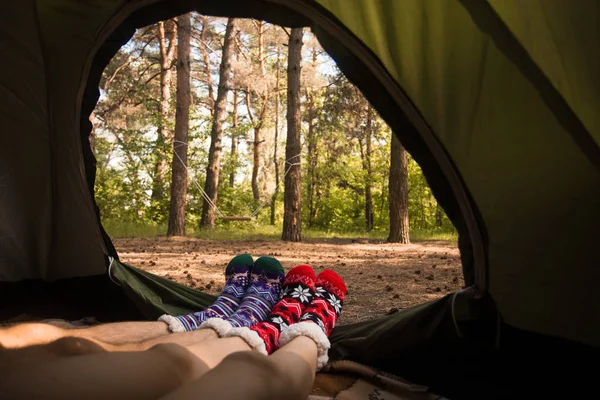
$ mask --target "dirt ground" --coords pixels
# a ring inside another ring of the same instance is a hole
[[[236,254],[248,253],[256,258],[265,255],[277,258],[287,271],[294,266],[302,263],[312,265],[317,274],[324,269],[332,268],[346,280],[348,293],[339,324],[359,322],[393,313],[408,307],[434,299],[459,289],[463,286],[463,281],[458,250],[455,245],[444,241],[424,241],[408,245],[394,244],[371,240],[334,239],[312,240],[301,243],[265,240],[226,241],[177,237],[173,238],[153,237],[149,238],[123,238],[113,240],[122,261],[150,272],[215,295],[222,290],[224,283],[223,271],[229,260]]]

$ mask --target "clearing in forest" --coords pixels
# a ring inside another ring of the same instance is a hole
[[[383,316],[442,296],[462,288],[463,282],[459,252],[455,244],[447,241],[423,241],[407,245],[386,243],[380,240],[353,239],[314,239],[299,243],[270,240],[213,240],[184,237],[158,237],[144,238],[122,238],[113,240],[122,261],[150,272],[215,295],[222,290],[224,282],[223,272],[227,263],[235,254],[249,253],[256,258],[263,255],[273,256],[279,260],[287,271],[295,265],[304,263],[313,266],[316,273],[331,267],[344,278],[348,287],[348,296],[339,324],[349,324]]]

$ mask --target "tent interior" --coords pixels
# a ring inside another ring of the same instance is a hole
[[[24,314],[45,318],[77,319],[94,314],[101,322],[154,319],[162,313],[183,314],[209,305],[215,298],[122,263],[102,225],[94,199],[95,159],[87,140],[92,128],[89,117],[99,98],[98,84],[105,66],[138,28],[192,11],[215,16],[253,18],[289,27],[309,27],[349,80],[359,88],[419,164],[435,196],[457,230],[466,289],[378,320],[336,327],[332,337],[331,360],[353,360],[405,378],[450,398],[520,397],[523,391],[540,394],[588,389],[599,351],[600,343],[600,273],[600,254],[596,249],[600,191],[600,49],[600,3],[593,1],[565,1],[361,0],[221,0],[118,0],[102,1],[30,0],[0,5],[1,49],[6,61],[0,64],[0,303],[0,321]]]

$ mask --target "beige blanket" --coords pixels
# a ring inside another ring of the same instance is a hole
[[[339,361],[330,364],[317,374],[312,393],[307,400],[441,400],[445,398],[429,392],[427,387],[413,384],[403,379],[374,369],[370,367],[349,361]]]

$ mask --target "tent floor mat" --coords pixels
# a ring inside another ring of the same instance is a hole
[[[312,391],[307,400],[440,400],[445,398],[429,392],[427,387],[413,384],[401,378],[349,360],[341,360],[329,364],[319,372],[316,376]]]

